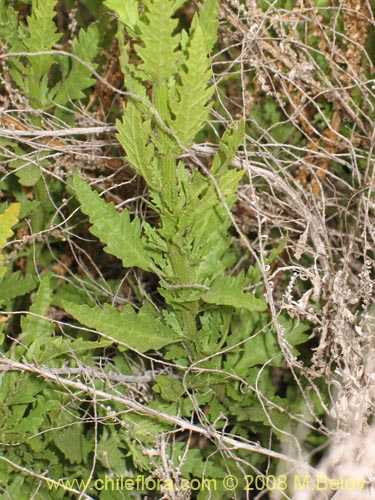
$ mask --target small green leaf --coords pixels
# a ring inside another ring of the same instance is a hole
[[[57,33],[56,24],[52,21],[56,14],[55,8],[56,4],[56,0],[33,0],[32,5],[32,14],[27,19],[28,31],[29,35],[27,41],[27,47],[30,52],[36,52],[50,50],[61,37],[61,34]],[[42,64],[41,69],[48,70],[48,66],[43,66]]]
[[[9,301],[15,298],[23,295],[29,292],[35,288],[36,284],[36,280],[31,274],[27,274],[25,277],[21,277],[20,272],[15,272],[5,277],[0,283],[0,301]]]
[[[279,316],[278,321],[285,330],[285,338],[292,346],[296,346],[305,343],[309,338],[306,332],[310,331],[311,327],[308,323],[293,319],[286,316]]]
[[[110,340],[102,338],[96,341],[88,341],[80,338],[70,341],[63,337],[57,337],[52,339],[47,343],[41,356],[41,362],[45,363],[55,358],[65,355],[74,354],[81,357],[87,353],[89,354],[96,349],[102,349],[112,344]]]
[[[119,21],[125,25],[134,34],[136,30],[137,24],[139,20],[139,14],[138,10],[139,8],[139,4],[137,0],[126,0],[126,4],[123,0],[105,0],[104,3],[107,7],[115,12],[119,17]]]
[[[32,5],[32,14],[27,19],[27,23],[28,29],[21,27],[18,34],[21,34],[24,30],[23,40],[24,50],[31,53],[50,51],[62,36],[57,32],[56,25],[53,20],[56,15],[56,0],[33,0]],[[44,107],[49,105],[48,94],[48,72],[55,61],[53,56],[48,54],[28,56],[29,64],[27,68],[18,67],[20,73],[24,79],[24,84],[20,84],[24,90],[34,106],[40,106]]]
[[[67,460],[72,464],[87,463],[89,454],[92,450],[92,444],[84,438],[82,423],[79,425],[73,425],[61,430],[58,430],[54,439],[56,445],[64,455]]]
[[[178,401],[181,397],[184,394],[185,390],[181,381],[177,379],[162,375],[158,375],[155,377],[156,383],[153,387],[154,392],[161,394],[161,397],[167,401],[174,402]]]
[[[251,293],[244,293],[241,281],[243,281],[243,277],[236,277],[224,276],[215,280],[211,286],[209,291],[202,295],[202,299],[209,304],[222,305],[226,305],[238,308],[244,308],[250,311],[262,311],[266,309],[266,304],[264,300],[257,298]]]
[[[272,263],[276,258],[276,257],[282,253],[285,248],[286,244],[288,240],[288,236],[285,236],[279,243],[276,247],[272,249],[268,257],[264,259],[264,263],[268,265]]]
[[[40,168],[36,165],[23,160],[15,160],[9,163],[10,168],[17,169],[15,174],[18,178],[21,185],[27,187],[31,187],[35,185],[38,181],[41,176]]]
[[[220,478],[225,476],[226,472],[225,470],[221,469],[221,467],[209,460],[205,460],[200,450],[196,448],[194,449],[189,449],[186,454],[186,449],[182,448],[187,445],[184,443],[176,443],[177,446],[182,445],[181,453],[185,452],[184,459],[181,469],[181,473],[183,477],[206,477]],[[212,496],[210,493],[209,497],[211,500]]]
[[[110,469],[112,473],[114,470],[119,473],[123,472],[122,464],[124,461],[124,452],[120,448],[121,442],[118,438],[118,436],[113,436],[108,439],[104,435],[98,443],[97,458],[106,469]]]
[[[268,363],[272,366],[279,366],[281,361],[281,355],[280,348],[272,331],[268,330],[265,330],[248,339],[243,345],[243,350],[241,358],[232,368],[239,376],[245,376],[251,367]]]
[[[16,378],[16,383],[11,384],[9,393],[6,398],[5,403],[10,406],[15,405],[26,405],[35,402],[35,398],[37,394],[41,392],[43,388],[43,381],[36,379],[34,379],[27,375]]]

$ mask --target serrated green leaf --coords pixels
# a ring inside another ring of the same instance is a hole
[[[176,88],[177,94],[177,99],[171,100],[171,110],[174,116],[172,123],[173,129],[181,141],[184,145],[188,146],[201,129],[205,122],[208,116],[210,108],[207,102],[213,94],[213,87],[207,87],[211,77],[210,63],[206,53],[202,27],[198,24],[195,30],[189,45],[187,58],[180,73],[180,80]]]
[[[71,59],[71,69],[67,77],[54,88],[51,92],[53,101],[58,104],[64,105],[72,100],[85,98],[84,90],[90,87],[96,82],[92,77],[92,70],[76,59]],[[73,40],[72,45],[72,53],[95,69],[98,66],[93,61],[100,51],[99,44],[99,26],[95,24],[88,27],[86,31],[81,29],[78,37]]]
[[[31,187],[35,185],[38,181],[41,176],[41,172],[39,167],[35,164],[31,164],[27,161],[21,160],[15,160],[9,163],[10,168],[17,169],[15,174],[18,178],[20,183],[22,186]]]
[[[151,189],[158,191],[161,189],[160,174],[152,163],[154,155],[154,145],[150,142],[151,124],[150,120],[143,121],[141,113],[133,102],[129,102],[124,112],[123,122],[117,120],[116,124],[118,131],[117,138],[125,150],[127,155],[127,159],[135,171],[143,177]]]
[[[241,277],[222,276],[215,280],[208,291],[202,295],[202,299],[209,304],[222,305],[226,305],[238,308],[244,308],[250,311],[262,311],[266,309],[266,304],[264,300],[257,298],[250,292],[244,293],[243,290],[244,287],[241,283]]]
[[[121,259],[124,267],[138,267],[145,270],[151,270],[152,263],[145,249],[145,245],[141,235],[140,221],[136,218],[131,222],[128,210],[124,210],[120,213],[117,212],[113,203],[107,203],[95,192],[91,190],[87,184],[76,175],[73,177],[73,184],[83,212],[88,215],[92,226],[89,231],[106,244],[105,251]]]
[[[124,459],[124,453],[120,448],[121,442],[117,436],[113,436],[108,439],[103,438],[99,441],[97,453],[97,458],[106,469],[110,469],[112,471],[123,471],[122,466]]]
[[[266,363],[268,363],[272,366],[280,366],[281,355],[280,348],[275,337],[271,330],[263,331],[251,338],[243,344],[241,351],[243,352],[240,360],[236,364],[231,367],[238,375],[243,376],[248,372],[249,368]]]
[[[163,312],[162,310],[162,314],[165,324],[170,328],[171,328],[174,333],[182,338],[184,337],[184,333],[181,325],[179,322],[175,313],[171,311],[164,310]]]
[[[9,301],[15,298],[23,295],[33,290],[36,285],[36,281],[34,277],[30,274],[28,274],[24,277],[20,276],[20,272],[15,272],[5,277],[0,283],[0,301]]]
[[[57,33],[56,25],[53,20],[56,15],[55,6],[56,8],[56,0],[33,0],[32,5],[32,15],[27,17],[28,32],[27,47],[29,52],[49,51],[53,46],[61,37],[61,35]],[[48,70],[48,66],[43,66],[42,64],[41,69]]]
[[[54,441],[56,445],[64,455],[69,462],[73,464],[87,463],[89,454],[92,450],[92,445],[89,441],[85,439],[83,432],[83,425],[73,425],[64,429],[57,431]]]
[[[175,8],[174,2],[170,0],[149,0],[146,5],[146,12],[139,23],[140,37],[144,46],[136,46],[136,52],[143,61],[140,67],[156,85],[160,86],[168,80],[169,76],[176,72],[178,58],[179,56],[176,50],[179,43],[179,36],[172,36],[178,25],[178,20],[172,18]]]
[[[64,309],[84,325],[95,330],[119,343],[119,348],[123,350],[125,348],[132,348],[142,352],[159,349],[171,343],[176,342],[177,338],[173,332],[152,315],[148,309],[144,307],[140,309],[138,313],[129,305],[126,305],[121,313],[107,304],[105,304],[103,309],[89,307],[85,305],[79,305],[63,301]]]
[[[11,51],[16,51],[21,49],[20,39],[19,35],[17,31],[18,21],[18,14],[13,7],[13,6],[7,3],[7,4],[2,0],[0,3],[0,36],[2,40],[2,43],[7,42],[8,46]]]
[[[214,352],[223,345],[228,334],[232,317],[233,310],[227,307],[222,306],[211,311],[209,310],[200,315],[201,330],[200,328],[199,339],[200,351],[203,353],[210,354]]]
[[[180,453],[185,453],[183,463],[181,469],[181,473],[182,477],[206,477],[220,478],[225,476],[226,471],[217,466],[219,465],[213,463],[209,460],[205,460],[201,453],[199,449],[189,449],[186,454],[186,443],[176,443],[176,447],[180,445],[182,449]],[[210,492],[209,498],[212,499],[211,492]],[[176,454],[176,457],[180,456]],[[222,491],[225,491],[224,487]]]
[[[43,388],[43,381],[41,380],[31,378],[27,375],[23,375],[22,377],[14,377],[8,381],[9,383],[7,396],[5,400],[6,405],[10,406],[15,405],[26,405],[34,402],[36,396]]]
[[[232,169],[227,172],[219,177],[217,181],[220,192],[223,197],[229,208],[231,209],[237,198],[237,194],[236,193],[238,185],[245,173],[245,170],[236,170]],[[223,206],[220,210],[225,210]]]
[[[61,356],[65,354],[70,354],[74,353],[77,357],[93,351],[96,349],[102,349],[112,344],[112,341],[101,337],[98,341],[88,341],[80,338],[70,341],[63,337],[56,337],[46,344],[40,360],[43,363],[47,362],[53,359]]]

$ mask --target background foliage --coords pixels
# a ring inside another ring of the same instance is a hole
[[[373,410],[373,288],[374,236],[373,225],[374,19],[370,6],[356,0],[300,2],[253,2],[157,0],[98,1],[38,0],[27,2],[0,0],[1,82],[0,185],[0,324],[1,328],[0,389],[0,487],[5,498],[65,498],[124,499],[120,488],[100,488],[104,481],[141,476],[164,483],[164,491],[148,491],[144,485],[131,492],[132,498],[292,498],[293,475],[314,471],[326,446],[348,435],[358,443],[366,435]],[[290,477],[278,492],[267,481],[254,491],[246,489],[250,477]],[[183,480],[216,480],[215,490],[183,490]],[[369,479],[374,458],[365,454],[357,459],[364,478]],[[349,454],[339,448],[332,463],[344,471]],[[233,490],[225,489],[224,478],[231,473],[239,482]],[[332,473],[330,454],[326,453],[325,469]]]

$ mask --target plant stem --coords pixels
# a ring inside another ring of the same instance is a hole
[[[162,127],[158,127],[158,135],[160,155],[161,178],[162,182],[162,198],[168,211],[173,211],[175,196],[176,174],[176,155],[172,153],[171,139]],[[154,104],[159,114],[163,121],[165,121],[169,118],[167,85],[164,84],[159,86],[155,86],[153,90],[153,96]]]
[[[183,284],[189,284],[191,275],[189,260],[187,255],[182,253],[178,246],[172,242],[170,248],[170,261],[175,277],[176,283]],[[189,339],[193,341],[195,340],[197,335],[196,318],[198,311],[198,302],[196,301],[186,305],[186,310],[179,312],[179,316],[181,320],[181,324]]]

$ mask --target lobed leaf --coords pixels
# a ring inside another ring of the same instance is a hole
[[[56,5],[56,0],[33,0],[32,5],[32,15],[27,17],[28,25],[28,31],[29,35],[27,41],[27,48],[29,52],[33,52],[46,51],[52,49],[55,43],[60,40],[61,36],[56,29],[56,25],[53,20],[56,15],[55,7]],[[49,66],[43,65],[43,59],[40,59],[38,63],[40,66],[40,71],[47,71]]]
[[[263,311],[267,308],[265,301],[262,299],[256,298],[253,294],[248,292],[246,293],[243,292],[243,275],[239,275],[235,277],[225,276],[217,278],[212,284],[209,291],[202,295],[202,298],[206,303],[218,305],[226,305],[238,308],[243,308],[252,311]]]
[[[129,102],[124,112],[123,122],[117,120],[116,124],[118,131],[117,138],[126,151],[127,159],[135,171],[143,177],[150,188],[156,191],[161,190],[160,181],[160,176],[152,163],[154,155],[154,148],[153,144],[149,142],[151,130],[151,124],[150,120],[143,121],[141,113],[133,102]]]
[[[206,50],[203,33],[201,26],[198,24],[194,32],[189,45],[187,58],[180,74],[180,80],[177,86],[177,98],[171,100],[171,110],[174,116],[171,126],[184,145],[189,145],[204,125],[209,113],[211,106],[206,104],[214,92],[213,87],[209,88],[208,85],[212,74],[210,68],[210,62],[206,54]]]
[[[73,182],[82,211],[88,216],[92,225],[90,232],[106,244],[105,251],[121,259],[124,267],[138,267],[145,270],[150,270],[152,263],[145,248],[145,244],[141,236],[141,232],[140,221],[136,217],[131,223],[129,213],[126,209],[118,213],[113,203],[107,203],[83,181],[76,175],[74,175]]]
[[[55,103],[64,105],[71,100],[80,99],[85,97],[84,90],[90,87],[95,83],[95,79],[93,78],[91,69],[75,59],[71,59],[71,70],[65,79],[57,84],[55,88],[51,90],[51,96]],[[100,50],[99,45],[99,26],[95,24],[88,27],[86,31],[81,29],[78,37],[73,40],[72,45],[72,53],[95,69],[97,65],[93,63],[94,58],[97,56]]]
[[[32,5],[32,15],[27,17],[28,25],[27,35],[24,39],[23,44],[26,51],[32,53],[42,52],[51,50],[56,43],[60,40],[61,36],[56,29],[56,25],[53,20],[56,15],[55,8],[56,4],[56,0],[33,0]],[[53,55],[42,54],[35,56],[29,56],[29,67],[22,72],[25,76],[25,83],[23,87],[34,106],[40,105],[44,106],[48,106],[48,72],[54,61]]]
[[[194,30],[199,22],[204,36],[206,51],[209,52],[211,51],[217,39],[217,31],[219,26],[218,15],[218,0],[206,0],[200,5],[198,16],[194,16],[192,23],[192,29]]]
[[[67,427],[59,431],[54,438],[54,442],[59,449],[63,454],[66,460],[73,464],[86,463],[91,450],[92,445],[89,440],[85,438],[85,435],[82,429],[83,423]]]
[[[23,49],[19,34],[17,29],[18,25],[18,17],[17,13],[14,8],[10,5],[6,4],[5,0],[0,0],[0,36],[2,39],[2,43],[7,43],[9,52],[18,51]]]
[[[28,274],[24,277],[20,276],[20,272],[14,272],[8,276],[4,277],[0,284],[0,301],[4,302],[9,301],[17,297],[24,295],[28,293],[34,289],[36,285],[36,281],[34,277],[30,274]]]
[[[142,18],[139,24],[140,34],[140,38],[144,45],[136,47],[136,51],[142,60],[141,68],[155,84],[159,86],[166,82],[168,78],[176,72],[179,55],[176,51],[179,43],[179,37],[173,34],[177,27],[178,20],[172,19],[175,9],[175,5],[173,1],[169,0],[149,0],[146,4],[146,13]]]

